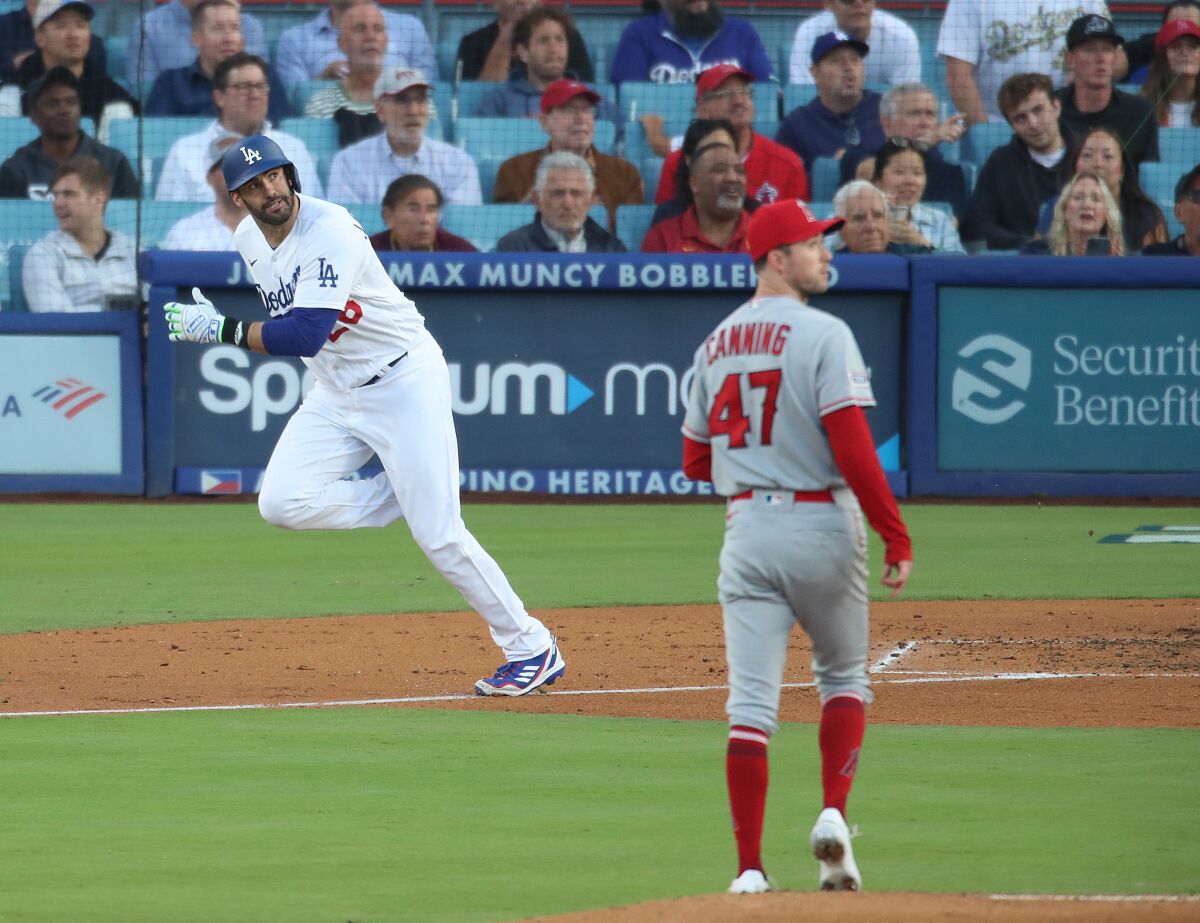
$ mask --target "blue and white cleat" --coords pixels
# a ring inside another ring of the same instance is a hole
[[[509,662],[501,665],[492,676],[481,679],[475,683],[475,694],[485,696],[521,696],[552,684],[565,673],[565,662],[553,638],[550,648],[541,654],[529,659]]]

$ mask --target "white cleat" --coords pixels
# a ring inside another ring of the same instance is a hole
[[[852,852],[850,831],[841,813],[835,808],[825,808],[818,817],[811,834],[810,841],[814,856],[819,862],[819,886],[821,891],[861,891],[862,880]]]
[[[728,890],[729,894],[743,894],[764,893],[773,890],[771,884],[761,869],[747,869],[738,876],[731,884]]]

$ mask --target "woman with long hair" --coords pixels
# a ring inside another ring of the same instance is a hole
[[[1112,128],[1097,126],[1087,131],[1078,141],[1069,157],[1073,173],[1092,172],[1104,178],[1120,209],[1124,231],[1125,252],[1131,253],[1139,252],[1151,244],[1167,242],[1169,235],[1167,224],[1160,208],[1145,194],[1140,185],[1136,169],[1123,151],[1119,135]],[[1051,215],[1058,199],[1051,199],[1043,207],[1038,230],[1043,235],[1047,232]]]
[[[1152,101],[1159,126],[1167,127],[1200,126],[1200,26],[1188,19],[1175,19],[1163,24],[1155,39],[1155,55],[1140,93]]]
[[[894,139],[884,143],[874,156],[872,182],[886,194],[889,213],[890,240],[897,243],[931,247],[934,252],[951,253],[965,253],[955,222],[951,215],[921,201],[924,194],[927,180],[925,147],[902,139]]]
[[[1106,180],[1096,173],[1080,172],[1071,178],[1060,194],[1055,205],[1050,230],[1047,236],[1028,242],[1019,251],[1024,254],[1087,256],[1085,255],[1126,255],[1120,210]]]

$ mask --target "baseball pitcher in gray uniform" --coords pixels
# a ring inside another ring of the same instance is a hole
[[[867,369],[853,335],[843,321],[808,304],[808,297],[828,290],[831,258],[823,237],[843,225],[841,217],[819,222],[801,200],[783,200],[757,209],[748,228],[748,244],[759,277],[755,296],[725,318],[698,349],[683,431],[684,471],[693,479],[710,480],[728,503],[718,582],[729,670],[727,781],[738,853],[738,874],[729,888],[731,893],[758,893],[772,889],[761,860],[761,839],[768,778],[767,744],[776,727],[789,635],[797,622],[811,638],[813,671],[821,705],[819,736],[824,804],[810,835],[822,890],[861,890],[862,881],[852,851],[845,811],[865,729],[865,705],[871,701],[867,672],[868,614],[865,517],[886,542],[882,583],[898,594],[912,571],[910,539],[880,466],[863,410],[875,404]]]

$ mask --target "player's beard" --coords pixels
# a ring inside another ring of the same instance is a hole
[[[295,193],[289,189],[287,193],[265,201],[261,209],[249,209],[254,218],[261,223],[276,226],[280,226],[286,223],[291,217],[295,209],[296,203]],[[279,200],[284,200],[286,207],[274,213],[268,213],[269,207]]]
[[[679,35],[684,37],[699,38],[706,38],[716,33],[721,27],[723,23],[723,12],[714,0],[709,0],[706,11],[699,13],[694,13],[685,8],[677,10],[671,14],[672,24]]]

